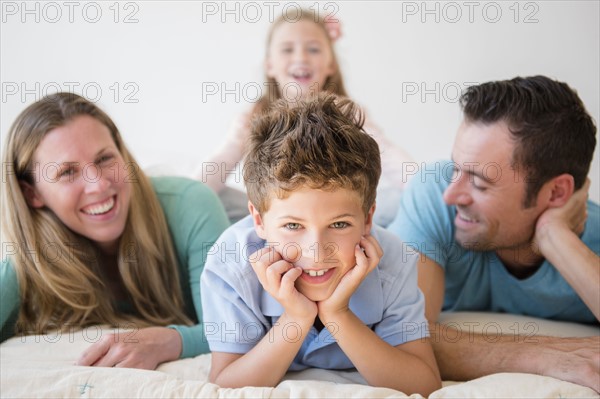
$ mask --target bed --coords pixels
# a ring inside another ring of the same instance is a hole
[[[206,381],[210,365],[210,354],[162,364],[154,371],[131,369],[74,366],[73,362],[85,347],[113,330],[99,326],[83,330],[39,336],[13,337],[0,345],[0,397],[130,398],[134,397],[157,398],[225,397],[230,398],[312,398],[316,397],[379,398],[407,397],[404,393],[386,388],[368,386],[356,371],[335,371],[312,369],[288,373],[283,381],[275,388],[249,387],[238,389],[224,389]],[[432,394],[431,398],[533,397],[538,398],[599,398],[598,394],[589,388],[548,377],[516,373],[500,373],[466,382],[444,381],[443,387]],[[494,334],[505,333],[539,334],[561,336],[581,336],[600,335],[600,328],[503,314],[469,313],[447,313],[442,315],[442,322],[455,327]],[[421,398],[422,396],[414,394],[408,397]]]

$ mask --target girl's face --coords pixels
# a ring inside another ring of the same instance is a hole
[[[303,98],[316,94],[322,90],[327,78],[335,72],[333,56],[331,46],[323,29],[313,21],[301,20],[297,22],[283,22],[275,29],[269,46],[266,64],[267,76],[274,79],[277,83],[282,97],[289,99]]]
[[[34,185],[22,183],[22,188],[29,205],[38,208],[47,207],[71,230],[93,241],[105,252],[114,253],[118,248],[118,243],[126,224],[131,194],[131,189],[127,174],[134,165],[126,165],[107,127],[93,117],[83,115],[76,117],[66,124],[50,131],[45,135],[34,153]]]

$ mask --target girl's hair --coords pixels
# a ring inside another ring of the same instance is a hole
[[[15,255],[11,259],[16,271],[20,288],[21,304],[16,329],[20,333],[42,333],[48,329],[80,327],[96,324],[109,324],[114,326],[134,319],[142,325],[166,325],[172,323],[191,323],[185,314],[176,258],[166,220],[157,197],[147,176],[140,170],[124,143],[117,128],[109,116],[88,100],[71,93],[57,93],[48,96],[29,106],[17,117],[8,134],[3,154],[2,211],[2,224],[5,240],[16,247]],[[44,168],[33,164],[34,152],[46,134],[82,115],[93,117],[107,127],[124,160],[126,170],[118,172],[118,178],[129,178],[132,190],[127,222],[119,243],[118,269],[129,298],[138,314],[126,316],[116,310],[116,298],[111,293],[100,259],[100,252],[90,240],[68,229],[50,209],[29,207],[20,186],[20,180],[35,186],[36,179],[44,178],[38,171]]]
[[[309,21],[314,23],[321,28],[325,36],[332,55],[333,68],[334,70],[333,74],[326,79],[323,88],[319,88],[319,91],[327,91],[338,95],[346,97],[347,95],[344,85],[342,76],[334,49],[332,40],[326,29],[325,20],[312,10],[300,9],[297,19],[290,21],[286,14],[283,14],[273,22],[268,33],[266,45],[267,53],[267,57],[269,56],[268,52],[274,33],[279,26],[285,23],[297,23],[301,21]],[[278,85],[275,79],[265,75],[267,83],[267,92],[257,102],[254,107],[252,113],[256,115],[268,110],[273,103],[282,98]]]

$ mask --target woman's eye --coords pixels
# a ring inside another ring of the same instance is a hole
[[[291,230],[296,230],[300,228],[300,224],[298,223],[288,223],[284,226],[288,229]]]
[[[112,155],[102,155],[96,162],[100,164],[105,163],[113,159],[115,157]]]
[[[346,222],[334,222],[332,225],[333,228],[337,229],[341,229],[347,227],[349,224]]]

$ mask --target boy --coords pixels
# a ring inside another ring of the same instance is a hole
[[[400,241],[387,231],[372,225],[376,188],[381,172],[379,150],[375,141],[362,130],[362,118],[356,106],[350,101],[330,95],[321,95],[292,105],[279,103],[254,123],[244,171],[251,215],[229,228],[211,249],[201,281],[206,335],[212,352],[210,381],[226,387],[255,386],[276,386],[288,370],[299,370],[310,367],[333,369],[356,368],[369,384],[427,396],[442,385],[427,334],[423,297],[417,286],[416,258],[404,255]]]

